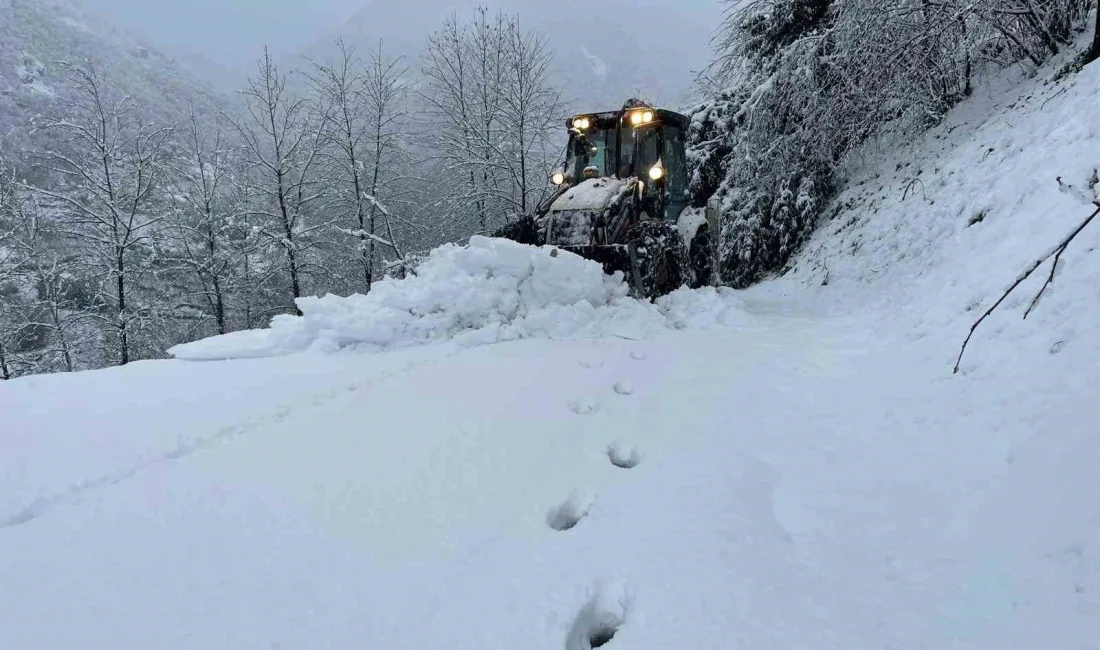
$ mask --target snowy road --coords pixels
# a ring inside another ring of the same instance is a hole
[[[1032,646],[1053,621],[1084,649],[1095,617],[1096,564],[1063,535],[1072,518],[1040,531],[1033,522],[1060,516],[1047,499],[1066,489],[1078,456],[1098,449],[1082,429],[1085,387],[1070,382],[1029,401],[1026,385],[949,376],[950,343],[925,340],[903,346],[873,336],[866,315],[835,320],[789,316],[782,302],[753,303],[740,327],[669,332],[642,340],[520,341],[467,349],[438,345],[380,354],[303,355],[212,363],[158,362],[93,374],[102,390],[74,402],[69,381],[92,385],[87,376],[40,377],[14,383],[0,394],[7,419],[4,487],[0,511],[0,648],[171,647],[581,648],[604,628],[619,628],[610,647],[874,648]],[[1030,439],[1038,422],[1063,435],[1053,451]],[[1062,477],[1043,495],[1041,475],[1053,469]]]

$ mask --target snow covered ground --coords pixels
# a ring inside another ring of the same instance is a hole
[[[486,241],[438,252],[419,277],[358,298],[306,300],[301,319],[280,319],[272,329],[180,346],[175,360],[69,375],[28,377],[0,387],[0,648],[590,648],[810,648],[881,649],[1100,648],[1100,426],[1095,394],[1100,381],[1100,226],[1085,231],[1067,252],[1052,290],[1026,322],[1020,318],[1045,269],[980,328],[957,376],[950,371],[968,326],[1024,268],[1088,214],[1088,206],[1056,189],[1055,175],[1084,188],[1099,162],[1100,116],[1093,110],[1100,69],[1096,64],[1063,86],[1005,83],[957,110],[949,123],[912,147],[913,164],[895,169],[903,154],[869,156],[842,199],[851,205],[814,238],[790,275],[746,291],[681,291],[653,305],[640,304],[577,258]]]

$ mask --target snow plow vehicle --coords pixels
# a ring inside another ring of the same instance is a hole
[[[608,275],[622,270],[635,298],[653,299],[686,285],[694,288],[716,283],[716,243],[721,227],[718,210],[690,208],[689,175],[685,145],[689,121],[683,114],[655,108],[638,100],[630,100],[618,111],[579,114],[567,120],[569,136],[563,164],[550,176],[554,189],[533,211],[497,231],[494,235],[527,244],[564,249],[601,264]]]

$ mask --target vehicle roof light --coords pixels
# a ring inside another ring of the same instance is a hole
[[[651,110],[636,110],[631,112],[629,117],[630,123],[634,126],[640,126],[654,121],[655,113]]]

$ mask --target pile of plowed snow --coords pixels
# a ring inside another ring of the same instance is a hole
[[[204,360],[274,356],[310,350],[330,351],[347,348],[378,350],[444,341],[466,346],[529,338],[641,337],[662,330],[735,324],[744,314],[729,290],[679,291],[652,303],[630,299],[622,274],[606,275],[599,264],[563,250],[534,247],[505,240],[476,236],[465,246],[450,244],[435,249],[413,276],[403,279],[386,278],[376,283],[368,295],[304,297],[295,301],[303,316],[276,315],[268,329],[237,332],[172,347],[168,352],[177,359]]]

